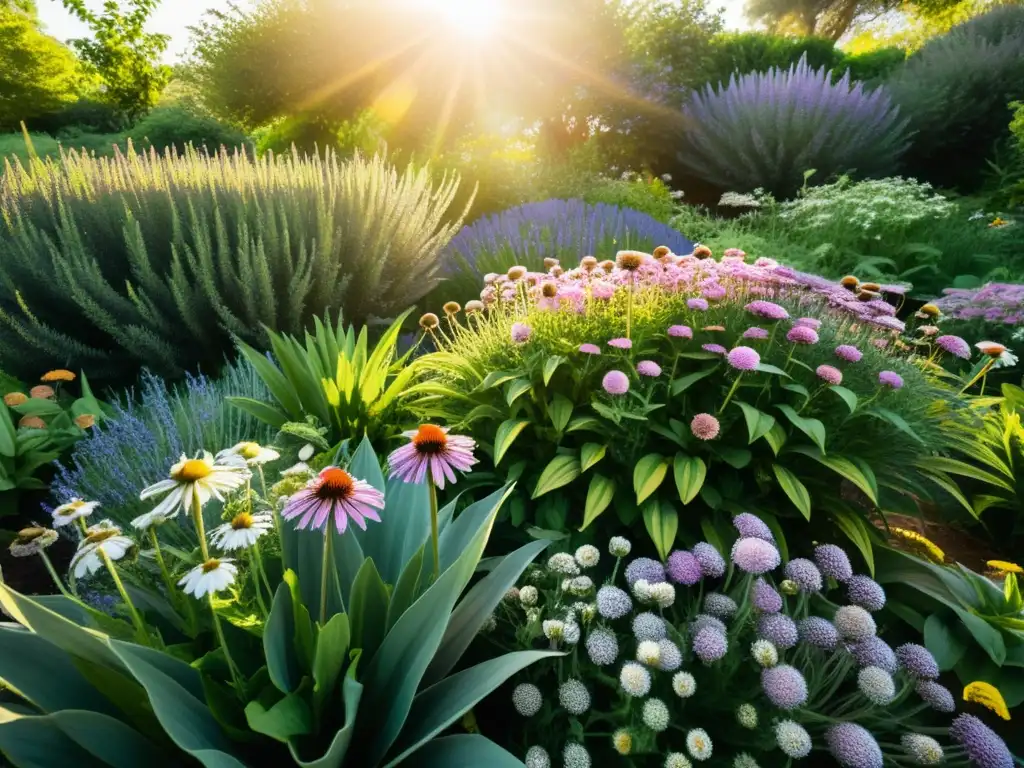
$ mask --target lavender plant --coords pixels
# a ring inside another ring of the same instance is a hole
[[[880,768],[884,765],[936,765],[1011,768],[1014,759],[1003,741],[977,717],[964,713],[949,720],[956,707],[953,695],[938,682],[939,668],[931,654],[919,644],[905,643],[894,648],[879,636],[878,612],[886,605],[886,591],[868,576],[855,574],[846,552],[829,543],[785,562],[767,525],[755,516],[741,513],[732,521],[739,533],[727,560],[708,541],[672,553],[665,564],[641,557],[628,561],[630,542],[614,537],[605,555],[592,546],[550,556],[545,567],[531,569],[524,584],[510,592],[496,614],[498,636],[515,635],[514,647],[565,650],[566,659],[543,661],[517,677],[507,718],[521,723],[508,737],[531,768],[562,764],[576,768],[610,764],[626,756],[635,766],[677,768],[706,763],[734,767],[837,764],[849,768]],[[998,690],[980,681],[968,687],[968,697],[1004,716],[1006,710]]]
[[[801,187],[804,172],[813,169],[822,180],[839,173],[853,172],[864,177],[891,171],[909,144],[906,123],[883,87],[868,92],[861,83],[851,84],[848,71],[834,84],[828,71],[812,69],[804,59],[786,71],[776,69],[732,78],[723,88],[709,85],[692,97],[685,107],[687,126],[678,155],[680,161],[705,180],[734,191],[747,192],[759,187],[786,198]]]

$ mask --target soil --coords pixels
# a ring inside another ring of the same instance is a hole
[[[914,531],[924,536],[938,546],[946,554],[947,560],[955,561],[979,573],[989,570],[985,562],[991,560],[1013,560],[1004,552],[1000,552],[994,547],[993,543],[980,538],[954,524],[936,519],[934,513],[924,507],[921,517],[896,514],[886,514],[886,521],[890,527],[899,527]],[[890,537],[890,543],[894,548],[910,551],[903,541],[894,537]],[[884,525],[879,519],[875,524],[884,529]]]

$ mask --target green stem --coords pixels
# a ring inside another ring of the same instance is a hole
[[[197,494],[193,494],[192,516],[199,541],[202,557],[204,563],[210,559],[206,538],[203,518],[202,507]]]
[[[242,685],[240,679],[240,674],[231,655],[218,615],[213,604],[213,594],[209,595],[209,606],[211,610],[215,631],[224,653],[225,657],[234,686],[237,692],[241,695],[243,691]]]
[[[729,403],[739,384],[742,379],[743,375],[742,373],[738,374],[718,411],[719,415],[723,413],[725,408]]]
[[[103,549],[100,547],[96,550],[107,568],[129,612],[136,627],[140,641],[148,645],[149,638],[146,626],[136,608],[130,598],[122,581],[119,576],[113,563]]]
[[[263,597],[263,592],[260,577],[260,569],[258,546],[254,545],[252,548],[253,568],[254,574],[253,581],[258,605],[264,618],[269,617],[269,612]]]
[[[438,522],[438,507],[436,487],[430,478],[427,482],[429,490],[431,525],[432,546],[434,567],[433,570],[433,580],[436,581],[439,577],[439,545]]]
[[[959,394],[963,394],[980,379],[987,375],[987,373],[995,363],[995,358],[991,358],[975,377],[970,380],[960,391]]]
[[[168,590],[168,596],[174,605],[177,603],[177,591],[163,557],[162,552],[154,526],[149,526],[148,532],[154,551],[154,556],[156,560],[166,587]]]
[[[268,597],[272,600],[275,592],[270,583],[266,572],[258,542],[254,546],[254,551],[257,567],[268,592]]]
[[[330,526],[332,521],[328,520],[328,525],[325,538],[323,554],[321,581],[320,610],[320,625],[325,627],[327,618],[328,579],[329,575],[333,569],[333,563],[331,553],[333,532]]]
[[[79,601],[68,592],[48,556],[44,550],[40,550],[39,554],[56,586],[62,595],[77,602]]]

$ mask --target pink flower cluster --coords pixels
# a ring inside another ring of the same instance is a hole
[[[1024,323],[1024,285],[1013,284],[991,283],[979,289],[961,289],[949,288],[944,291],[944,296],[932,302],[938,307],[946,317],[958,320],[979,320],[992,323],[1000,323],[1013,326]]]

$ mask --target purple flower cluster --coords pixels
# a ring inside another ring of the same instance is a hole
[[[757,632],[758,636],[773,643],[777,648],[786,649],[791,648],[796,645],[799,639],[798,629],[794,621],[787,615],[780,613],[767,613],[760,617],[757,624]]]
[[[881,668],[890,673],[895,673],[898,667],[898,663],[893,649],[883,640],[876,635],[850,646],[850,651],[860,667],[873,666]]]
[[[787,333],[786,339],[794,344],[811,345],[818,343],[819,339],[818,333],[811,327],[804,325],[794,325]]]
[[[670,581],[685,585],[693,585],[699,582],[703,576],[701,564],[697,557],[689,551],[677,550],[670,555],[667,561],[665,570]]]
[[[847,362],[859,362],[862,358],[862,352],[854,346],[850,345],[838,345],[834,351],[836,356],[837,357]]]
[[[782,597],[774,587],[762,578],[758,578],[754,583],[752,590],[752,605],[759,611],[763,613],[777,613],[782,610],[783,604]]]
[[[841,582],[845,582],[853,576],[852,566],[847,555],[840,547],[830,544],[824,544],[815,548],[814,554],[816,563],[822,574]]]
[[[613,370],[606,373],[602,380],[602,387],[608,394],[617,395],[622,395],[629,391],[629,377],[624,373],[617,370]]]
[[[759,518],[753,514],[744,512],[736,515],[732,518],[732,523],[741,537],[762,539],[769,542],[774,542],[774,537],[769,527]]]
[[[725,633],[718,631],[715,627],[707,626],[700,629],[695,633],[692,646],[694,652],[704,663],[708,664],[723,658],[728,650],[728,641]]]
[[[852,722],[843,722],[831,726],[826,733],[826,742],[831,753],[841,766],[848,768],[883,768],[884,761],[882,751],[872,734],[862,726]]]
[[[825,650],[832,651],[838,646],[839,638],[838,632],[832,623],[822,617],[810,616],[800,621],[797,628],[799,639],[812,646]]]
[[[625,571],[625,576],[627,584],[631,587],[639,580],[644,580],[651,584],[664,583],[666,580],[666,573],[664,568],[661,563],[650,558],[642,557],[631,561]]]
[[[763,670],[761,674],[762,689],[773,704],[781,709],[789,710],[794,709],[804,704],[807,700],[808,690],[806,682],[802,674],[792,666],[781,664]]]
[[[745,309],[755,315],[764,319],[777,321],[789,318],[789,312],[783,307],[775,303],[763,300],[756,300],[746,304]]]
[[[706,542],[699,542],[691,549],[692,553],[699,563],[704,576],[711,578],[718,578],[724,575],[726,568],[725,560],[714,546]]]
[[[900,666],[917,679],[936,679],[939,675],[940,670],[934,656],[925,648],[919,644],[907,643],[896,648],[895,654]]]
[[[757,575],[769,572],[780,565],[781,559],[778,551],[773,544],[762,539],[745,537],[737,540],[732,549],[731,556],[733,563],[742,571]]]
[[[952,335],[942,335],[935,338],[935,344],[946,352],[962,359],[969,359],[971,356],[971,348],[967,341],[958,336]]]
[[[758,340],[763,340],[770,337],[770,333],[765,329],[758,327],[749,327],[742,335],[743,339]]]
[[[947,318],[959,320],[975,320],[1012,326],[1020,325],[1024,320],[1024,285],[1014,284],[991,283],[979,289],[945,289],[943,297],[931,302],[937,306]]]
[[[795,558],[786,564],[784,571],[786,577],[796,583],[801,592],[815,593],[821,591],[823,584],[822,576],[817,566],[810,560],[803,558]]]
[[[963,746],[970,759],[980,768],[1014,768],[1014,759],[1006,745],[999,736],[975,716],[967,714],[959,714],[953,721],[949,729],[949,735]]]
[[[732,368],[741,371],[749,371],[756,370],[760,364],[760,356],[757,351],[749,347],[742,346],[738,346],[729,351],[727,357],[727,361]]]

